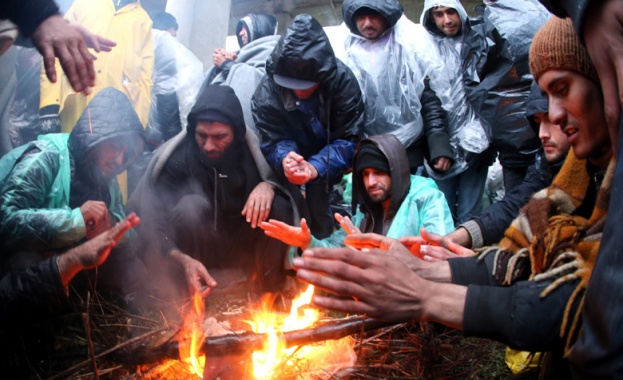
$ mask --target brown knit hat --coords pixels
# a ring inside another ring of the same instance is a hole
[[[575,32],[571,19],[567,18],[563,19],[553,16],[541,27],[535,35],[531,44],[529,53],[531,73],[537,82],[541,74],[550,69],[559,69],[575,71],[598,83],[600,82],[595,68],[586,50],[579,40]]]

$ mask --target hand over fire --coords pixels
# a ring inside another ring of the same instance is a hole
[[[270,213],[273,200],[275,194],[273,185],[266,182],[260,182],[251,193],[242,211],[242,215],[246,217],[246,221],[251,224],[251,227],[254,228],[267,219]]]
[[[267,222],[263,222],[259,225],[264,231],[267,236],[277,239],[288,245],[298,247],[305,250],[309,245],[312,238],[310,230],[305,219],[301,218],[300,227],[294,227],[280,221],[271,219]]]
[[[429,282],[421,278],[401,261],[396,259],[395,253],[378,250],[360,251],[349,248],[318,248],[305,251],[303,257],[294,259],[293,265],[297,271],[297,278],[342,297],[338,298],[315,295],[312,301],[319,307],[342,312],[365,314],[371,317],[395,322],[424,319],[423,301],[417,294],[429,294]]]
[[[400,238],[399,241],[407,247],[412,254],[426,261],[431,261],[446,260],[450,258],[458,257],[473,256],[475,253],[471,250],[454,243],[451,239],[435,234],[427,232],[426,230],[422,228],[420,237],[411,236]]]
[[[216,281],[211,277],[203,264],[199,261],[178,250],[171,250],[171,257],[180,263],[184,270],[189,289],[191,294],[198,293],[203,297],[209,296],[212,288],[217,286]]]

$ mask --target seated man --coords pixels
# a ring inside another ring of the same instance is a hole
[[[37,140],[18,147],[2,158],[0,162],[0,250],[2,254],[2,275],[35,265],[59,250],[65,250],[94,237],[125,218],[125,214],[116,177],[142,151],[144,143],[144,131],[138,117],[126,95],[113,88],[106,88],[97,94],[89,104],[70,134],[57,134],[43,135]]]
[[[139,232],[140,249],[147,254],[143,258],[157,270],[165,269],[177,281],[176,275],[182,275],[191,292],[199,292],[205,297],[217,283],[208,270],[220,268],[241,268],[260,283],[256,290],[279,290],[285,279],[285,257],[287,245],[265,236],[256,226],[270,216],[293,223],[299,216],[293,217],[293,208],[288,192],[280,190],[272,172],[261,154],[256,136],[245,127],[241,105],[233,90],[228,86],[209,85],[201,92],[188,118],[186,133],[181,133],[162,146],[151,161],[146,173],[128,202],[128,208],[137,212],[144,222]],[[183,273],[176,273],[175,268],[181,269]]]
[[[507,231],[499,246],[488,250],[483,259],[472,257],[427,263],[409,254],[404,247],[394,240],[376,235],[358,235],[346,237],[346,244],[357,247],[380,247],[390,251],[355,251],[351,249],[318,249],[307,251],[293,262],[300,278],[320,287],[354,299],[317,296],[313,300],[317,306],[354,313],[366,313],[373,317],[396,321],[413,320],[430,320],[463,329],[466,336],[477,336],[495,339],[517,349],[536,351],[553,351],[558,359],[568,354],[582,326],[581,314],[584,295],[597,255],[607,211],[614,172],[614,163],[598,77],[588,55],[575,34],[570,20],[552,17],[535,36],[530,51],[531,70],[540,87],[549,97],[549,117],[554,124],[559,124],[573,148],[551,187],[536,193]],[[566,366],[560,366],[556,378],[569,378]]]
[[[432,179],[409,174],[409,163],[405,148],[393,134],[372,137],[361,141],[354,158],[354,169],[352,183],[352,192],[355,202],[359,205],[351,223],[346,216],[343,221],[339,214],[334,215],[345,228],[335,231],[330,237],[320,240],[313,238],[303,218],[300,227],[293,227],[279,221],[271,220],[260,225],[267,234],[301,250],[320,246],[335,247],[343,246],[343,242],[347,233],[373,232],[390,237],[395,238],[411,235],[419,235],[420,228],[425,228],[430,231],[449,231],[453,229],[453,220],[443,193],[438,190]],[[291,250],[290,256],[294,258],[295,250]]]
[[[330,209],[330,195],[333,185],[341,180],[343,173],[351,168],[353,155],[362,131],[364,108],[361,91],[353,72],[336,58],[327,36],[318,21],[305,13],[294,18],[272,52],[266,66],[266,75],[260,83],[252,99],[252,112],[260,137],[262,151],[274,171],[294,185],[305,186],[305,200],[310,214],[309,225],[313,234],[319,238],[325,238],[333,232],[333,220]]]

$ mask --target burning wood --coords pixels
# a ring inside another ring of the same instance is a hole
[[[285,332],[282,335],[286,347],[301,346],[327,340],[339,339],[354,334],[366,332],[393,325],[394,323],[358,316],[330,322],[326,322],[316,327],[308,329]],[[210,337],[206,338],[200,348],[200,352],[209,356],[216,356],[248,353],[262,348],[268,334],[262,334],[249,332],[241,334],[231,334],[218,337]],[[114,360],[128,364],[135,365],[157,362],[167,359],[180,360],[179,349],[180,341],[169,341],[156,348],[152,348],[147,351],[140,351],[129,354],[117,354]]]

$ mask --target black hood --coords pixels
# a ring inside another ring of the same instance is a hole
[[[236,36],[240,47],[242,48],[243,46],[239,33],[243,27],[246,29],[248,40],[248,44],[260,38],[277,34],[278,23],[276,18],[274,16],[267,14],[258,14],[250,13],[241,18],[238,22],[236,28]]]
[[[223,116],[230,120],[233,128],[235,142],[243,142],[246,130],[242,108],[240,102],[232,88],[227,86],[209,85],[201,90],[193,107],[188,116],[187,137],[195,142],[195,132],[198,116],[206,114],[213,114]]]
[[[96,94],[85,109],[70,134],[68,142],[68,147],[73,160],[78,165],[82,164],[95,147],[103,141],[114,139],[122,140],[128,147],[128,155],[135,155],[140,152],[132,151],[132,148],[142,147],[138,140],[145,140],[145,132],[140,120],[129,99],[123,92],[108,86]]]
[[[392,182],[391,189],[391,200],[389,209],[386,217],[392,218],[400,207],[408,193],[410,188],[410,174],[408,158],[405,149],[398,139],[392,134],[380,135],[361,140],[353,160],[353,167],[357,167],[358,154],[362,146],[366,144],[372,144],[378,148],[386,157],[390,167],[390,174]],[[371,200],[365,188],[361,172],[353,172],[353,201],[361,205],[362,212],[372,215],[374,219],[383,217],[382,205]],[[367,228],[362,225],[362,231]]]
[[[321,83],[323,87],[330,89],[331,85],[336,83],[335,79],[337,68],[337,60],[328,38],[319,22],[307,14],[301,14],[294,18],[284,33],[267,61],[266,71],[270,78],[275,74]]]
[[[355,12],[362,8],[369,8],[381,14],[386,20],[389,28],[393,28],[404,12],[402,5],[396,0],[345,0],[342,5],[343,20],[349,29],[353,34],[360,35],[356,24],[356,20],[352,19]]]
[[[541,90],[538,85],[537,82],[533,81],[530,88],[530,93],[526,101],[526,108],[525,115],[527,119],[528,119],[533,130],[538,137],[539,133],[539,124],[537,124],[535,120],[534,115],[538,113],[548,113],[548,100],[547,96],[543,95]]]

